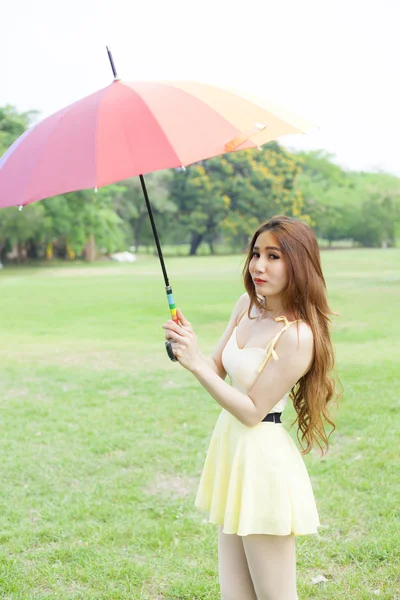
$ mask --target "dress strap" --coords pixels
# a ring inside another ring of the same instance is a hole
[[[283,328],[279,331],[269,343],[266,348],[266,355],[264,360],[258,369],[258,373],[260,373],[268,361],[272,356],[275,361],[280,360],[275,350],[275,346],[278,341],[283,333],[293,324],[298,322],[301,320],[297,320],[289,322],[285,316],[280,316],[276,318],[275,317],[275,321],[283,321],[285,324]]]
[[[240,313],[238,318],[237,321],[237,327],[239,323],[246,313],[247,312],[247,308],[245,309]]]

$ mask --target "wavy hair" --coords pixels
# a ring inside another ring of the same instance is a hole
[[[336,427],[329,417],[328,403],[339,398],[340,394],[336,388],[336,382],[341,386],[339,378],[331,376],[335,365],[335,357],[330,335],[330,315],[336,315],[329,307],[326,292],[326,285],[321,266],[319,247],[314,233],[310,226],[298,219],[278,214],[260,225],[249,244],[248,253],[243,270],[244,284],[250,299],[248,314],[250,320],[251,309],[255,306],[264,311],[269,310],[267,304],[263,305],[256,293],[254,284],[249,271],[249,265],[256,240],[260,234],[269,231],[275,236],[284,256],[289,281],[282,293],[283,307],[294,314],[295,318],[305,321],[311,328],[314,340],[314,354],[312,364],[307,373],[300,378],[290,393],[297,415],[292,425],[298,423],[297,436],[304,455],[317,443],[323,455],[329,448],[329,438]],[[327,436],[325,429],[326,423],[332,428]]]

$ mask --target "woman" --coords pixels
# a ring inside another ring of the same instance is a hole
[[[328,447],[328,437],[324,430],[324,421],[335,428],[328,416],[327,405],[335,396],[335,384],[330,375],[334,365],[334,355],[329,333],[330,310],[326,298],[326,287],[321,268],[318,244],[311,228],[300,220],[284,216],[275,216],[261,225],[253,236],[243,271],[246,293],[240,297],[233,311],[227,327],[210,359],[206,359],[199,353],[196,336],[188,320],[178,311],[179,325],[170,320],[163,326],[179,363],[191,372],[222,408],[213,433],[204,466],[195,505],[209,514],[209,521],[218,525],[218,556],[221,596],[222,600],[296,600],[295,535],[316,533],[319,521],[311,484],[299,450],[279,420],[290,396],[297,414],[298,437],[306,453],[317,443],[322,450]],[[223,381],[228,373],[232,386]]]

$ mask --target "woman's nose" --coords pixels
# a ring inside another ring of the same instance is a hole
[[[265,270],[265,262],[263,258],[261,256],[257,261],[255,265],[255,269],[259,272],[264,272]]]

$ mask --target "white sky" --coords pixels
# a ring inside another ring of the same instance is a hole
[[[229,86],[262,96],[319,125],[317,129],[305,135],[280,138],[288,148],[323,149],[336,155],[337,162],[350,169],[383,170],[400,175],[400,94],[399,71],[400,47],[400,0],[67,0],[14,0],[4,3],[0,12],[0,105],[13,104],[20,110],[38,109],[44,117],[64,106],[111,83],[112,77],[105,46],[111,46],[119,77],[126,80],[171,79],[197,80]]]

